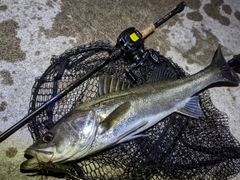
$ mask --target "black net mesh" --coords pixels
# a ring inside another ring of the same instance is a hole
[[[233,177],[240,172],[240,143],[231,135],[229,128],[227,115],[215,108],[211,101],[208,90],[200,93],[201,104],[204,114],[201,118],[195,119],[174,113],[143,133],[147,135],[143,137],[124,143],[85,158],[77,162],[67,164],[63,166],[59,165],[49,165],[47,173],[51,170],[54,172],[62,172],[61,176],[71,179],[117,179],[207,179],[227,179]],[[166,69],[167,72],[172,74],[170,77],[174,79],[180,78],[186,75],[184,71],[170,59],[166,58],[155,51],[151,49],[145,49],[150,55],[139,66],[133,66],[133,62],[122,59],[111,62],[89,78],[83,83],[56,103],[50,106],[43,112],[33,119],[28,125],[34,141],[35,141],[57,122],[58,120],[73,108],[97,95],[98,81],[100,76],[104,74],[114,75],[125,81],[130,83],[135,86],[145,83],[156,66],[160,66]],[[88,44],[71,49],[59,56],[52,57],[50,66],[40,78],[37,78],[32,90],[31,102],[29,111],[32,112],[46,101],[51,98],[77,78],[83,76],[112,53],[114,49],[109,42],[100,41],[94,43]]]

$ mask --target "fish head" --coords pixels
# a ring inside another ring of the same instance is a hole
[[[56,153],[56,146],[54,143],[54,132],[50,132],[50,131],[43,135],[43,137],[38,140],[32,145],[25,150],[25,158],[27,158],[27,160],[22,163],[20,169],[23,170],[35,170],[39,169],[39,163],[42,162],[46,162],[44,163],[51,162],[51,161]]]
[[[79,157],[84,156],[88,151],[91,146],[96,134],[97,129],[100,119],[95,113],[95,111],[90,111],[74,111],[69,114],[52,128],[51,130],[47,132],[39,139],[32,145],[26,149],[25,154],[26,159],[21,165],[21,171],[25,171],[41,169],[40,165],[43,163],[63,163],[72,160],[77,160],[71,158],[77,154],[80,154]]]

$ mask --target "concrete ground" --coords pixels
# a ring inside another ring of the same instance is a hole
[[[94,0],[14,0],[0,0],[0,121],[0,134],[6,130],[27,114],[32,86],[36,77],[40,76],[49,65],[49,61],[52,55],[59,55],[69,48],[89,42],[99,40],[110,40],[114,45],[120,32],[129,27],[133,26],[141,30],[152,22],[157,20],[175,7],[179,0],[147,0],[137,0],[133,1],[125,0],[119,0],[115,1],[105,0],[100,1]],[[187,6],[183,12],[166,23],[147,39],[145,45],[150,48],[158,50],[165,56],[170,57],[190,74],[198,71],[208,65],[219,43],[221,44],[222,50],[225,57],[228,61],[232,56],[240,53],[240,1],[232,0],[185,0]],[[26,180],[35,179],[45,179],[45,177],[30,177],[20,173],[19,168],[20,164],[24,161],[24,151],[32,142],[30,134],[25,126],[6,140],[0,144],[0,180],[13,179],[22,179]],[[240,141],[240,112],[238,108],[240,104],[240,87],[220,87],[211,89],[211,94],[213,102],[219,109],[227,113],[230,119],[229,121],[231,133]],[[233,179],[240,179],[240,175]]]

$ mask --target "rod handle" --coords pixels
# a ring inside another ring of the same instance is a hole
[[[177,6],[176,6],[174,10],[173,10],[153,24],[149,24],[151,25],[141,31],[140,32],[142,36],[142,39],[146,38],[149,35],[155,31],[155,29],[161,25],[172,17],[178,13],[182,12],[183,11],[185,6],[186,6],[186,3],[184,2],[179,3]]]
[[[147,37],[149,35],[155,31],[155,29],[156,29],[154,24],[149,24],[151,25],[141,31],[140,32],[142,36],[143,39]]]

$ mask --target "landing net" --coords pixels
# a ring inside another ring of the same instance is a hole
[[[124,143],[85,158],[76,163],[66,165],[68,173],[64,173],[58,176],[64,177],[69,180],[72,179],[87,179],[130,180],[140,180],[144,179],[148,180],[169,179],[227,179],[233,177],[239,173],[240,167],[240,144],[230,133],[227,116],[224,112],[220,112],[212,103],[208,91],[200,93],[201,104],[204,115],[200,119],[195,119],[175,113],[164,119],[151,128],[142,133],[148,135],[125,143]],[[132,62],[125,59],[119,59],[110,63],[89,78],[83,83],[56,103],[50,106],[29,123],[28,127],[34,141],[38,139],[46,132],[63,116],[75,107],[84,102],[96,97],[97,93],[99,77],[105,74],[113,75],[135,86],[146,83],[153,70],[158,66],[166,69],[165,73],[171,74],[168,78],[177,79],[186,76],[186,72],[170,59],[163,56],[158,52],[151,49],[146,49],[150,55],[141,65],[134,67]],[[41,77],[37,78],[33,87],[32,92],[29,112],[32,112],[76,79],[83,76],[110,55],[114,51],[114,47],[107,41],[98,41],[73,48],[68,50],[59,56],[53,56],[51,59],[51,64]]]

